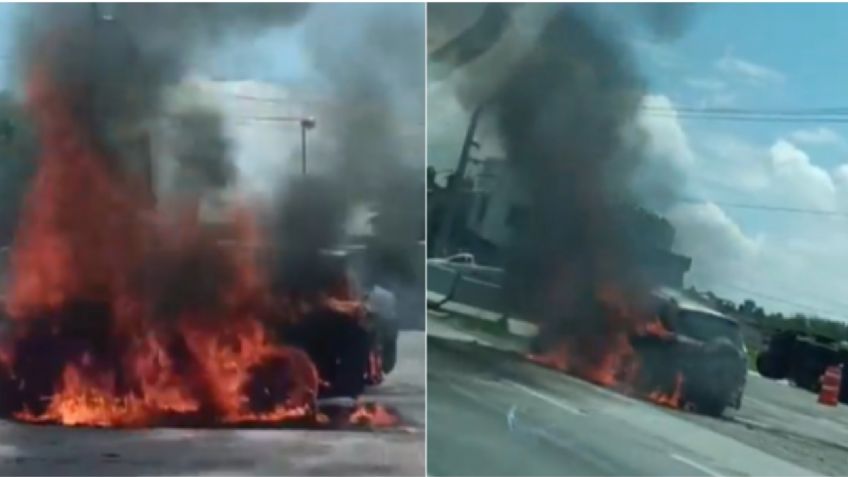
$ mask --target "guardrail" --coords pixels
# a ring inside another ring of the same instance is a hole
[[[501,284],[486,280],[472,267],[443,264],[428,264],[428,292],[434,292],[443,298],[435,300],[428,300],[428,306],[437,309],[449,301],[454,301],[493,312],[503,309],[503,294]]]
[[[500,326],[503,331],[513,335],[525,337],[533,336],[538,332],[535,324],[511,317],[504,311],[503,289],[499,282],[503,277],[503,271],[478,267],[437,262],[428,264],[427,307],[433,310],[445,311],[468,318],[485,321]]]

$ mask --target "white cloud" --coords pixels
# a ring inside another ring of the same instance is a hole
[[[719,205],[709,203],[683,204],[672,209],[667,215],[677,231],[675,250],[693,258],[692,266],[686,277],[687,283],[702,289],[709,289],[725,297],[739,301],[750,298],[764,305],[769,312],[780,311],[786,313],[812,313],[832,319],[848,321],[848,317],[842,297],[848,295],[848,281],[844,280],[843,265],[848,258],[848,246],[842,238],[845,232],[845,223],[840,230],[834,229],[835,222],[810,222],[786,235],[761,234],[751,237]]]
[[[836,198],[839,210],[848,211],[848,164],[842,164],[833,170],[832,175],[837,191],[837,196]]]
[[[740,271],[756,258],[761,246],[759,241],[746,236],[737,224],[732,221],[719,206],[713,203],[699,203],[697,204],[680,204],[674,207],[668,212],[667,217],[676,229],[676,250],[693,258],[693,264],[688,276],[689,281],[699,286],[711,287],[719,284],[729,276],[738,275]]]
[[[807,154],[792,143],[781,138],[770,148],[772,176],[771,188],[775,189],[776,196],[782,193],[791,204],[796,206],[831,210],[836,207],[836,187],[830,174],[825,170],[811,162]]]
[[[723,57],[716,61],[715,66],[718,70],[726,74],[738,77],[751,83],[760,84],[773,83],[783,83],[786,77],[780,72],[774,69],[753,62],[748,60],[733,56],[729,51]]]
[[[693,101],[697,106],[703,108],[716,108],[733,106],[736,102],[737,97],[736,93],[730,90],[726,81],[712,77],[691,77],[684,80],[685,84],[690,88],[704,95],[704,96]]]
[[[751,143],[733,134],[700,133],[695,142],[697,162],[702,166],[694,170],[695,182],[700,188],[699,192],[709,197],[717,193],[724,193],[735,201],[741,198],[744,203],[767,204],[800,208],[810,208],[831,210],[837,207],[837,187],[834,174],[814,163],[806,152],[788,139],[780,138],[767,145]]]
[[[817,165],[808,152],[787,136],[765,144],[753,143],[733,134],[719,134],[686,130],[672,113],[659,122],[646,117],[637,118],[637,123],[649,137],[644,145],[660,159],[656,164],[676,168],[684,174],[682,196],[710,198],[703,203],[679,202],[663,212],[676,229],[675,250],[694,259],[686,278],[687,283],[735,300],[753,298],[771,311],[815,313],[833,319],[848,320],[848,298],[848,281],[844,273],[844,263],[848,262],[848,220],[840,217],[733,208],[730,204],[737,203],[848,211],[848,163],[830,170]],[[643,100],[648,104],[673,110],[674,105],[664,96],[652,95]],[[662,182],[671,176],[660,175]]]
[[[663,207],[669,204],[683,185],[696,158],[678,119],[674,104],[668,97],[659,95],[646,95],[642,100],[642,107],[632,127],[628,132],[628,138],[644,155],[644,159],[632,177],[631,187],[642,199],[645,204],[652,207]]]
[[[689,168],[695,160],[687,138],[679,121],[675,106],[668,97],[660,95],[646,95],[642,102],[643,107],[637,119],[637,125],[646,135],[646,147],[650,158],[661,163],[660,165],[683,169]],[[662,110],[663,114],[652,114],[657,110]]]
[[[841,135],[829,128],[823,127],[819,127],[814,129],[802,129],[794,131],[788,136],[794,141],[801,144],[820,145],[840,144],[844,141]]]
[[[699,90],[703,90],[711,92],[715,92],[725,90],[727,86],[726,82],[719,79],[708,77],[694,77],[685,79],[685,83],[691,88]]]
[[[732,190],[747,193],[755,193],[767,187],[770,180],[768,150],[758,145],[747,142],[735,135],[703,132],[692,139],[703,158],[704,167],[696,171],[697,176],[708,189],[719,187],[726,190]]]
[[[677,68],[680,63],[680,59],[676,50],[670,47],[668,44],[636,38],[630,41],[631,46],[637,51],[640,58],[645,59],[656,66],[660,68],[669,70]]]

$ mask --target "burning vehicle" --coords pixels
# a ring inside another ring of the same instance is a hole
[[[674,383],[673,402],[667,403],[675,407],[690,407],[699,412],[711,415],[721,415],[726,407],[740,408],[747,376],[747,355],[738,322],[731,318],[674,290],[663,288],[654,293],[660,304],[658,310],[659,325],[634,336],[631,341],[645,371],[640,378],[639,386],[649,389]],[[648,395],[665,404],[661,393]]]
[[[441,12],[445,41],[429,54],[441,83],[430,90],[465,115],[453,115],[444,107],[445,118],[469,118],[458,163],[445,189],[446,195],[438,253],[450,256],[466,246],[479,257],[488,256],[505,270],[495,302],[504,312],[530,320],[538,330],[531,345],[531,359],[596,384],[672,407],[685,407],[716,415],[740,405],[746,378],[746,356],[736,321],[674,290],[682,288],[692,260],[675,252],[675,228],[663,216],[675,205],[680,178],[658,169],[641,124],[650,92],[629,47],[609,28],[605,14],[588,7],[567,4],[545,9],[532,5],[480,7],[467,27],[458,31],[451,18],[462,13],[447,6]],[[447,145],[458,140],[448,128],[432,142]],[[451,230],[456,216],[461,217],[462,234]],[[477,177],[468,177],[475,163],[483,164]],[[439,9],[434,9],[430,24],[439,22]],[[469,213],[459,197],[466,194]]]
[[[165,214],[129,193],[120,189],[118,177],[96,177],[98,166],[90,156],[69,154],[41,158],[39,173],[52,169],[56,182],[36,181],[30,194],[30,204],[13,247],[3,249],[3,325],[0,335],[0,415],[24,421],[96,426],[213,425],[320,423],[319,398],[357,397],[370,385],[378,385],[394,366],[398,330],[392,307],[378,304],[355,286],[351,249],[289,249],[271,246],[261,240],[262,230],[249,209],[236,209],[215,221],[202,220],[197,206],[181,208],[176,218]],[[352,409],[350,423],[362,423],[374,416],[382,426],[392,422],[390,410],[373,405]],[[83,208],[91,215],[65,221],[55,214],[71,203]],[[393,296],[376,285],[370,294]],[[81,192],[88,180],[100,187]],[[102,246],[89,246],[82,237]],[[46,205],[57,198],[65,203]]]
[[[312,305],[305,319],[298,322],[281,324],[279,333],[286,341],[306,351],[313,360],[327,385],[321,389],[319,395],[323,397],[335,397],[339,396],[356,397],[369,385],[378,385],[394,367],[396,361],[398,328],[391,292],[376,285],[369,290],[360,290],[352,270],[355,250],[341,248],[329,250],[320,250],[308,267],[310,276],[291,277],[292,282],[287,285],[289,290],[296,290],[299,282],[321,292],[316,296],[303,289],[298,290]],[[338,290],[340,295],[327,299],[323,294],[327,290]],[[293,268],[303,270],[303,265]]]
[[[672,289],[660,288],[653,292],[648,308],[654,315],[641,315],[634,325],[613,324],[602,333],[588,333],[572,337],[561,337],[556,344],[545,343],[543,334],[536,337],[530,359],[540,364],[567,372],[592,382],[669,407],[686,409],[719,417],[727,407],[740,408],[747,376],[746,350],[738,323],[733,319]],[[623,319],[628,313],[614,312],[610,303],[599,302],[598,309],[607,309],[606,319]],[[580,347],[592,345],[593,352]]]
[[[132,427],[164,424],[187,425],[229,425],[288,422],[307,425],[320,418],[318,399],[328,397],[357,397],[370,385],[379,385],[395,363],[397,324],[355,293],[345,251],[321,251],[310,264],[314,276],[300,281],[310,283],[314,295],[292,287],[276,297],[268,290],[257,296],[260,276],[250,265],[249,253],[212,241],[194,244],[194,250],[156,252],[177,255],[141,272],[154,275],[140,287],[159,296],[156,303],[119,310],[106,301],[91,299],[73,300],[54,309],[45,303],[35,316],[21,315],[10,301],[3,316],[0,414],[24,421],[80,425]],[[349,422],[372,424],[368,417],[380,417],[380,426],[397,421],[386,408],[361,406],[353,410]],[[149,323],[131,323],[142,316],[120,315],[131,311],[156,313]],[[8,296],[15,298],[17,281],[14,268],[18,256],[12,250],[13,273]],[[234,294],[217,301],[202,303],[218,293]],[[227,263],[226,259],[244,258],[243,263]],[[231,291],[218,288],[225,284],[235,288]],[[155,322],[170,318],[176,323]]]
[[[158,197],[154,186],[149,124],[161,116],[165,84],[182,76],[182,54],[209,39],[203,26],[241,28],[241,22],[226,22],[235,15],[246,24],[278,26],[298,21],[304,8],[229,7],[202,7],[193,13],[208,15],[204,24],[152,8],[115,7],[126,13],[118,23],[112,14],[93,20],[88,8],[45,8],[45,20],[30,39],[25,76],[26,107],[38,130],[36,164],[11,247],[0,337],[0,416],[23,422],[96,427],[326,425],[329,417],[319,400],[325,397],[359,397],[368,385],[379,384],[394,362],[396,332],[388,318],[357,291],[345,259],[331,249],[338,242],[312,240],[308,247],[288,248],[291,235],[279,234],[264,222],[262,208],[240,198],[227,202],[214,225],[202,220],[199,203],[205,194],[229,187],[235,173],[220,119],[213,110],[183,126],[184,145],[169,159],[191,172],[196,182],[167,197]],[[341,411],[342,424],[392,425],[398,418],[381,405],[368,404]],[[175,18],[166,28],[174,37],[163,45],[145,43],[158,24],[151,18]],[[310,213],[308,219],[318,224],[332,222],[331,217]]]

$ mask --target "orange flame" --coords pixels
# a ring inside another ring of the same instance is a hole
[[[647,396],[649,400],[659,405],[679,409],[682,405],[682,392],[684,379],[682,373],[678,372],[675,377],[675,386],[673,392],[670,394],[664,393],[660,391],[654,391]]]
[[[238,208],[226,228],[249,248],[224,248],[192,217],[172,225],[156,214],[144,189],[122,172],[118,162],[102,153],[71,107],[44,70],[35,69],[28,90],[30,103],[39,126],[41,154],[13,249],[13,274],[8,303],[8,314],[21,325],[22,335],[0,352],[16,380],[21,403],[12,415],[24,421],[96,426],[148,426],[174,415],[197,417],[211,423],[234,423],[294,419],[314,414],[319,378],[314,365],[303,352],[278,344],[268,330],[268,321],[286,320],[291,308],[275,304],[255,252],[262,239],[248,209]],[[53,344],[55,349],[43,349],[45,356],[61,360],[52,388],[36,388],[34,382],[44,377],[44,368],[26,368],[27,364],[42,358],[15,346],[29,339]],[[73,307],[80,303],[97,303],[107,317],[101,324],[90,311],[75,312]],[[173,288],[185,286],[199,296],[179,296],[175,306]],[[159,276],[161,269],[189,270],[186,277]],[[336,306],[353,311],[354,304],[338,302]],[[384,416],[376,409],[376,422]]]
[[[389,411],[386,407],[380,404],[372,403],[360,404],[349,417],[349,423],[357,425],[366,425],[373,428],[379,428],[392,427],[398,424],[399,420],[398,416]]]
[[[670,395],[659,391],[648,392],[637,388],[643,385],[639,376],[643,363],[631,344],[631,336],[653,336],[665,340],[674,334],[665,328],[659,318],[650,316],[637,306],[632,305],[621,291],[612,286],[603,286],[596,292],[600,313],[594,317],[597,326],[589,331],[561,337],[558,343],[542,354],[527,354],[527,359],[535,363],[567,373],[601,386],[612,388],[627,394],[638,395],[663,405],[679,408],[682,394],[683,376],[679,372],[675,379],[675,389]]]
[[[659,319],[655,319],[650,321],[643,325],[642,329],[640,330],[640,334],[646,335],[650,335],[655,336],[661,338],[666,338],[671,336],[672,334],[670,331],[666,329]]]

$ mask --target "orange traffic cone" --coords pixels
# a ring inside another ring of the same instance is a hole
[[[818,403],[829,406],[838,406],[838,398],[841,386],[842,374],[842,365],[835,365],[833,366],[829,366],[820,380],[821,384],[821,389],[818,400]]]

